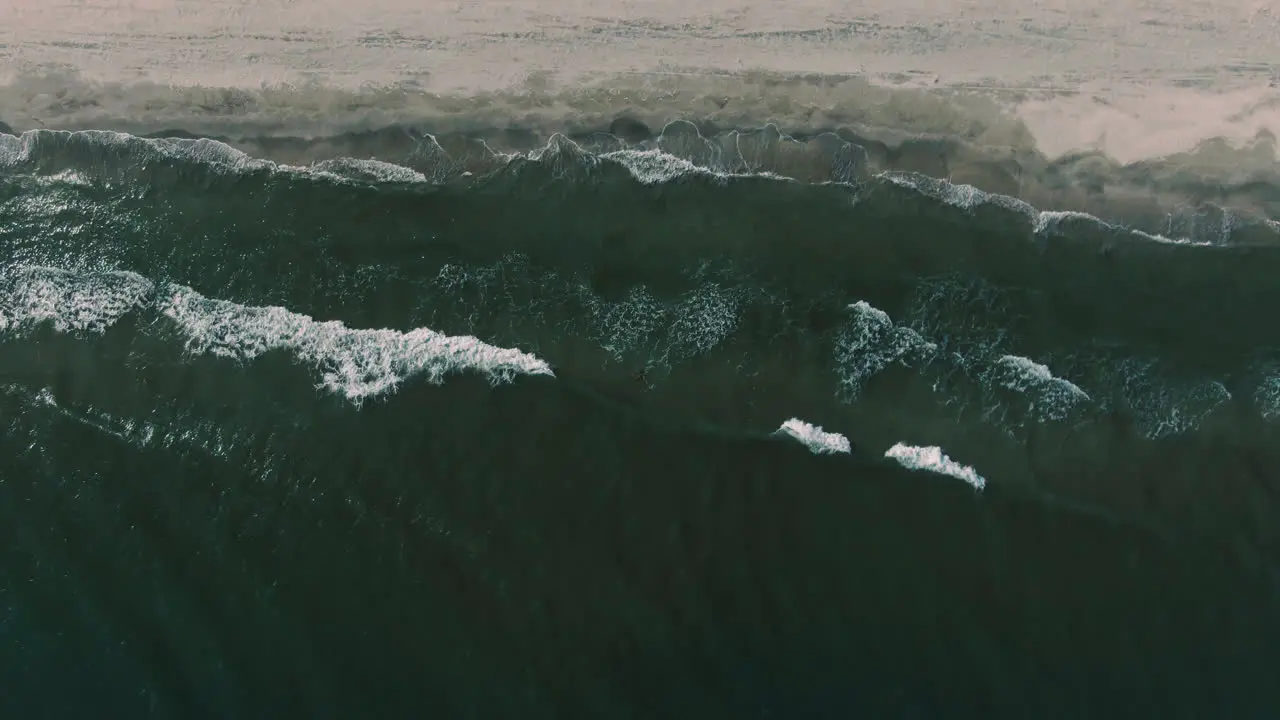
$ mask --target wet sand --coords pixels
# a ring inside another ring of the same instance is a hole
[[[1089,148],[1126,163],[1192,149],[1204,137],[1251,141],[1260,130],[1280,131],[1280,70],[1273,50],[1280,42],[1280,12],[1257,0],[1231,2],[1056,0],[1029,4],[1007,0],[960,1],[940,6],[923,0],[900,2],[687,3],[604,0],[564,3],[373,0],[361,3],[224,0],[122,0],[90,3],[14,1],[0,15],[0,117],[18,130],[38,126],[74,128],[112,116],[187,127],[192,120],[259,120],[262,127],[283,126],[379,124],[391,107],[413,114],[418,93],[467,98],[515,88],[534,98],[591,85],[627,91],[707,84],[706,96],[723,92],[721,75],[754,71],[777,75],[857,76],[882,85],[904,85],[952,95],[976,94],[1017,115],[1049,157]],[[825,102],[820,89],[796,86],[759,99],[728,96],[760,125],[770,120],[791,131],[790,120]],[[217,94],[268,88],[280,95],[268,117],[258,117]],[[502,107],[488,96],[492,114],[546,111],[546,100]],[[203,100],[168,87],[210,89]],[[824,98],[828,107],[855,102],[854,97]],[[100,88],[86,98],[81,81]]]

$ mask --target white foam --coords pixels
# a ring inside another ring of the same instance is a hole
[[[867,379],[895,363],[906,365],[915,359],[929,356],[937,350],[936,345],[926,341],[912,329],[895,325],[888,314],[864,301],[859,301],[847,307],[851,317],[841,330],[836,340],[835,361],[839,372],[842,393],[847,400],[856,399]]]
[[[529,151],[525,156],[528,161],[551,171],[553,177],[563,180],[584,181],[594,176],[599,170],[602,161],[600,157],[588,152],[570,138],[558,132],[552,134],[544,146]]]
[[[1192,380],[1169,378],[1162,373],[1159,361],[1149,358],[1129,357],[1114,363],[1128,411],[1132,413],[1141,432],[1151,440],[1196,430],[1205,418],[1232,399],[1232,395],[1220,380],[1201,378]]]
[[[1042,237],[1055,233],[1064,222],[1075,221],[1090,224],[1107,231],[1122,231],[1150,241],[1183,245],[1213,245],[1211,241],[1179,237],[1170,237],[1115,225],[1090,214],[1074,211],[1040,210],[1020,199],[995,193],[989,193],[969,184],[960,184],[918,173],[899,171],[885,171],[875,176],[880,179],[915,191],[949,205],[968,211],[983,205],[990,205],[1021,214],[1030,220],[1034,235]],[[1272,228],[1280,231],[1280,223],[1265,221]]]
[[[144,138],[120,132],[97,130],[29,130],[18,136],[0,135],[0,168],[18,171],[38,162],[43,157],[70,147],[72,157],[80,157],[98,173],[110,168],[117,171],[146,170],[152,164],[164,161],[192,164],[220,173],[233,174],[263,172],[299,175],[339,182],[375,182],[428,183],[428,178],[421,173],[399,165],[371,159],[341,158],[328,159],[306,166],[284,164],[253,157],[222,142],[210,139],[160,138]],[[130,164],[112,168],[104,161],[111,156],[127,159]],[[74,178],[79,174],[74,171],[62,171],[60,178]]]
[[[155,160],[169,159],[197,163],[234,172],[245,172],[264,167],[275,167],[274,163],[256,159],[221,142],[205,139],[140,138],[126,133],[102,130],[83,130],[72,132],[57,130],[28,130],[18,137],[0,135],[0,167],[15,168],[28,163],[39,157],[42,148],[82,144],[92,149],[98,155],[113,152],[126,153]]]
[[[0,281],[4,291],[0,298],[0,332],[24,332],[43,324],[49,325],[58,333],[102,333],[126,314],[149,303],[155,288],[149,280],[131,272],[76,273],[48,267],[26,266],[16,270]]]
[[[16,166],[24,161],[25,157],[29,155],[29,151],[25,147],[20,137],[6,134],[0,134],[0,168],[8,169]]]
[[[1075,384],[1053,375],[1048,367],[1021,356],[1003,355],[996,360],[992,381],[1006,388],[1027,396],[1033,404],[1038,419],[1042,421],[1049,420],[1062,420],[1074,409],[1090,401],[1089,395]]]
[[[1280,367],[1265,376],[1255,391],[1255,401],[1264,420],[1269,422],[1280,420]]]
[[[585,285],[578,285],[575,289],[578,298],[591,315],[590,334],[614,360],[620,362],[627,353],[640,350],[653,342],[653,336],[670,320],[668,308],[644,285],[632,287],[626,296],[617,300],[603,299]]]
[[[843,434],[825,432],[821,426],[816,426],[796,418],[791,418],[783,423],[774,434],[779,435],[787,435],[799,441],[815,454],[834,454],[839,453],[848,454],[852,451],[850,442]]]
[[[480,371],[495,383],[508,382],[518,375],[554,375],[547,363],[519,350],[500,348],[471,337],[453,337],[423,327],[405,333],[388,329],[352,329],[337,321],[320,322],[281,307],[248,307],[228,301],[209,299],[182,285],[168,285],[159,295],[153,282],[131,272],[82,273],[29,265],[0,278],[0,333],[23,333],[44,325],[62,333],[103,333],[127,313],[142,309],[156,310],[176,323],[190,353],[208,353],[247,361],[273,350],[285,350],[322,373],[322,387],[356,402],[394,390],[399,383],[417,375],[439,384],[447,374],[467,370]]]
[[[954,461],[946,455],[939,446],[914,446],[898,443],[885,452],[885,457],[894,459],[906,468],[917,470],[925,470],[953,477],[962,480],[978,490],[985,489],[986,480],[971,467]]]
[[[692,357],[709,352],[725,340],[738,329],[744,304],[740,292],[732,288],[723,288],[714,283],[704,283],[684,295],[675,311],[674,319],[668,330],[672,353],[679,357]]]
[[[329,175],[339,180],[358,181],[381,183],[427,183],[428,179],[421,173],[405,167],[391,163],[368,159],[336,158],[316,163],[307,169],[314,175]]]
[[[645,150],[636,150],[628,149],[608,153],[602,156],[624,166],[636,180],[645,185],[656,185],[691,176],[701,176],[720,179],[727,178],[727,174],[715,172],[687,160],[657,149]]]
[[[385,329],[353,329],[338,321],[319,321],[280,307],[253,307],[207,298],[188,288],[171,284],[159,301],[159,311],[174,321],[186,337],[188,352],[249,360],[276,349],[290,352],[300,361],[317,369],[321,374],[321,387],[356,402],[390,392],[406,379],[418,376],[438,385],[446,375],[466,370],[480,371],[494,383],[509,382],[519,375],[555,375],[547,363],[522,351],[497,347],[470,336],[451,337],[424,327],[407,332]]]

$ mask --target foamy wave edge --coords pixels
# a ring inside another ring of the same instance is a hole
[[[872,159],[865,147],[829,131],[802,140],[785,134],[772,124],[750,131],[733,130],[708,138],[690,121],[673,121],[651,140],[630,143],[604,132],[575,140],[556,132],[541,146],[522,152],[495,151],[483,139],[406,135],[394,159],[338,157],[297,165],[258,158],[227,143],[209,138],[143,138],[119,132],[96,130],[74,131],[30,130],[16,136],[0,134],[0,172],[50,178],[149,183],[174,166],[196,166],[216,176],[234,177],[260,173],[308,177],[317,181],[369,185],[438,185],[479,182],[501,172],[520,174],[532,168],[564,181],[599,182],[622,178],[652,186],[698,178],[717,184],[743,178],[843,186],[855,191],[855,201],[876,188],[897,188],[970,213],[986,205],[1027,219],[1036,237],[1048,237],[1081,225],[1106,233],[1118,232],[1153,242],[1204,245],[1280,243],[1280,223],[1256,209],[1240,210],[1210,202],[1171,197],[1170,203],[1152,201],[1133,217],[1143,217],[1141,224],[1111,221],[1099,214],[1069,209],[1040,209],[1022,197],[920,172],[898,170]],[[1052,205],[1054,193],[1040,193]],[[1088,207],[1091,200],[1067,203]],[[1100,200],[1100,214],[1110,207]],[[1019,175],[1017,190],[1027,182]]]
[[[938,446],[914,446],[903,443],[897,443],[886,451],[885,457],[892,459],[908,469],[926,471],[955,478],[963,481],[979,491],[985,489],[986,479],[973,468],[954,461]]]
[[[548,363],[527,352],[491,345],[471,336],[449,336],[424,327],[405,332],[389,329],[354,329],[338,321],[322,321],[279,307],[255,307],[205,297],[189,287],[173,284],[158,286],[142,276],[128,272],[77,273],[45,267],[23,267],[3,278],[8,290],[0,298],[0,337],[25,334],[44,324],[61,333],[100,334],[131,312],[148,312],[166,320],[184,341],[186,351],[193,355],[211,355],[247,362],[271,351],[284,351],[320,375],[318,387],[358,405],[366,400],[393,393],[401,383],[417,377],[438,385],[448,376],[462,372],[480,372],[494,384],[510,383],[519,376],[555,376]]]
[[[780,436],[789,437],[799,442],[809,449],[812,453],[820,455],[827,454],[849,454],[852,448],[849,440],[842,434],[824,431],[823,427],[813,425],[797,418],[791,418],[781,424],[774,434]]]

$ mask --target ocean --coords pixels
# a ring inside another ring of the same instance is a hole
[[[1146,3],[1125,23],[1047,6],[1022,19],[999,2],[957,3],[954,28],[912,3],[867,13],[837,2],[807,30],[820,5],[769,15],[758,2],[707,13],[656,2],[648,15],[600,0],[560,12],[456,2],[413,11],[379,0],[365,13],[304,3],[9,3],[0,50],[0,282],[0,717],[949,718],[1274,717],[1280,702],[1280,251],[1277,67],[1241,45],[1227,70],[1207,51],[1233,38],[1280,38],[1280,16],[1241,2],[1209,24],[1199,4]],[[861,36],[866,66],[839,73],[830,66]],[[1124,59],[1101,75],[1088,27]],[[1050,51],[992,78],[1011,45],[1044,53]],[[415,52],[448,56],[431,72],[411,72]],[[636,70],[656,46],[671,49],[667,64]],[[1161,41],[1186,39],[1176,63]],[[256,86],[240,66],[266,66]]]

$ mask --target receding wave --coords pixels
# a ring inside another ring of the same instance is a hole
[[[1280,210],[1280,188],[1271,100],[1259,97],[1231,116],[1230,128],[1253,128],[1242,136],[1205,136],[1155,155],[1119,162],[1099,150],[1072,148],[1046,155],[1023,119],[992,99],[948,92],[878,86],[854,76],[789,76],[757,72],[733,75],[616,77],[592,86],[559,90],[525,87],[467,95],[441,95],[405,88],[354,90],[314,87],[260,89],[101,85],[64,75],[24,76],[0,92],[0,112],[11,129],[50,128],[114,130],[140,136],[217,139],[251,158],[332,170],[340,175],[379,180],[394,174],[411,181],[419,171],[433,181],[488,172],[517,153],[533,153],[560,134],[595,154],[637,150],[632,165],[655,165],[649,149],[719,173],[772,173],[805,182],[852,182],[886,172],[916,173],[1022,200],[1041,210],[1084,213],[1155,235],[1209,242],[1274,237]],[[31,98],[59,98],[32,117]],[[156,144],[152,153],[172,152],[174,145]]]

